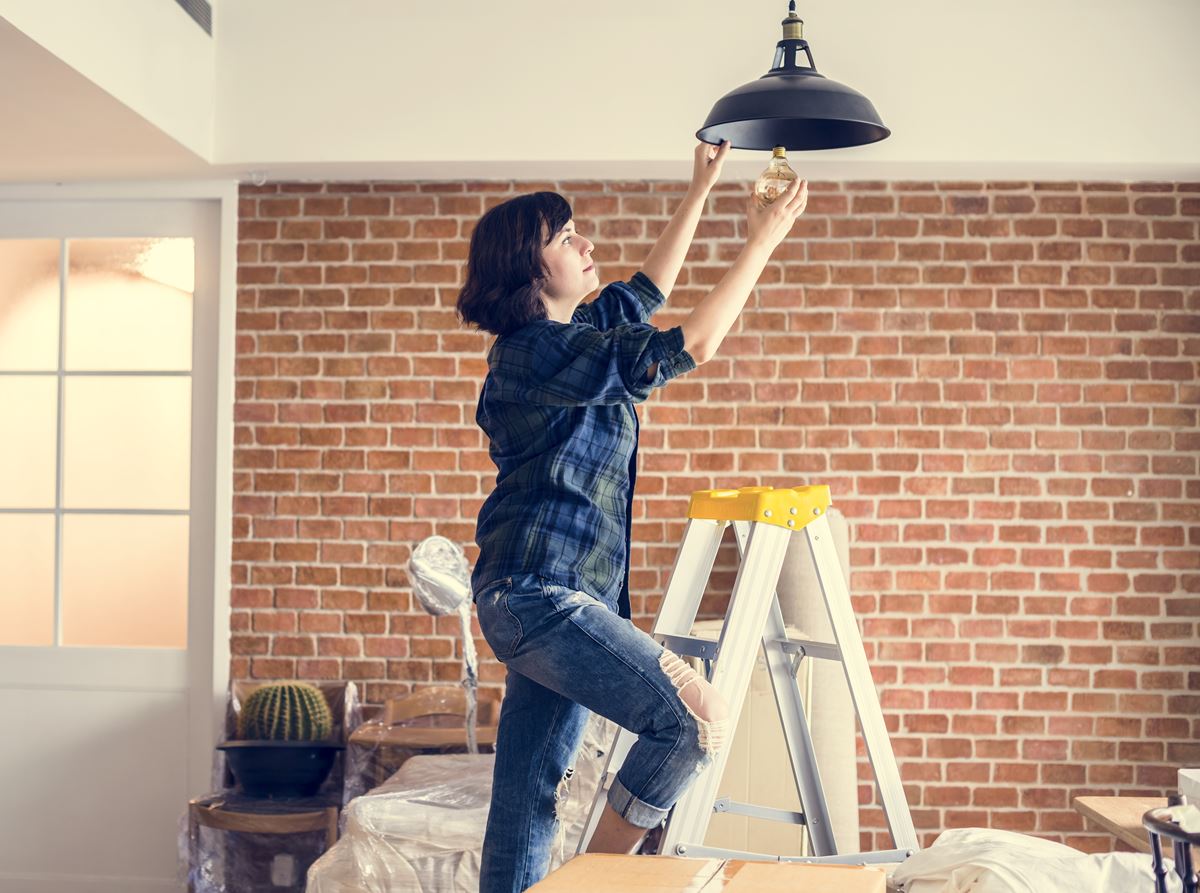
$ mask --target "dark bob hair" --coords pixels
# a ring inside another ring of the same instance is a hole
[[[537,192],[515,197],[488,210],[477,223],[471,236],[465,281],[456,304],[462,321],[495,335],[506,335],[535,320],[548,318],[541,294],[546,274],[541,251],[572,218],[571,207],[564,197],[554,192]]]

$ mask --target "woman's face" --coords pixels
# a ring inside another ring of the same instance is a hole
[[[543,249],[543,261],[547,274],[543,287],[543,296],[549,301],[566,304],[573,302],[577,304],[599,285],[599,277],[591,257],[595,245],[575,231],[574,221],[570,220]]]

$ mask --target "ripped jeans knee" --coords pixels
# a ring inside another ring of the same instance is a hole
[[[554,793],[554,809],[555,833],[552,845],[553,852],[557,853],[560,862],[565,861],[565,845],[570,808],[570,800],[572,792],[571,782],[576,769],[572,766],[567,768],[558,783]]]
[[[718,691],[691,666],[666,648],[659,656],[660,666],[671,682],[688,712],[697,722],[699,746],[711,760],[726,745],[729,734],[728,705]]]

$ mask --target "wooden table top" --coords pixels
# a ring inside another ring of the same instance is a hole
[[[1142,815],[1148,810],[1168,806],[1166,798],[1146,797],[1092,796],[1073,798],[1072,805],[1076,811],[1141,852],[1150,853],[1150,846],[1148,833],[1141,824]]]

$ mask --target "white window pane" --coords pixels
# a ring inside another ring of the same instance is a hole
[[[189,519],[181,516],[67,515],[63,519],[62,564],[62,644],[66,646],[98,646],[186,648],[187,622],[188,542]]]
[[[63,506],[67,508],[154,509],[188,509],[189,501],[191,382],[189,377],[97,377],[68,378],[65,384],[64,413]]]
[[[54,508],[55,496],[57,409],[57,378],[49,376],[0,376],[0,410],[4,415],[5,436],[0,437],[0,508]]]
[[[0,371],[53,371],[58,369],[59,311],[60,302],[59,267],[60,244],[58,240],[0,240]]]
[[[195,260],[193,239],[74,239],[68,242],[69,264],[66,295],[65,369],[73,371],[190,371]]]
[[[53,515],[22,515],[0,514],[0,645],[49,646],[54,645],[54,552],[55,520]]]

